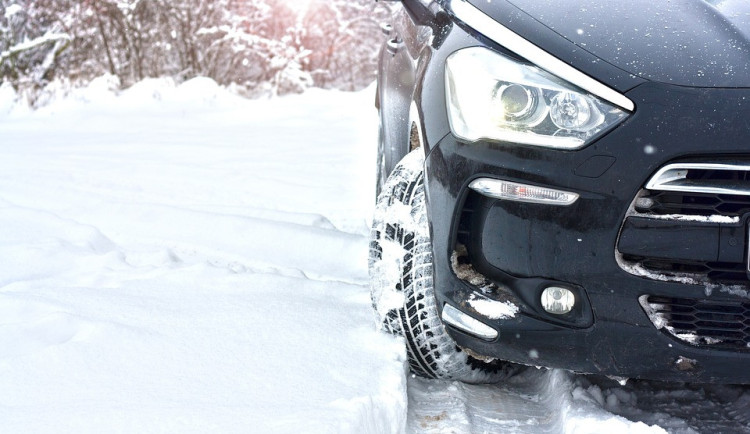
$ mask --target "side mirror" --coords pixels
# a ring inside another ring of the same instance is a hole
[[[403,5],[408,14],[409,14],[416,24],[420,25],[431,26],[435,23],[438,11],[441,9],[435,0],[375,0],[378,1],[387,1],[391,2],[396,1],[400,1]]]

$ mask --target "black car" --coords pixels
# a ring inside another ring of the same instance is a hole
[[[697,0],[612,2],[597,0],[403,0],[391,23],[382,26],[388,36],[381,53],[376,104],[379,108],[378,198],[370,248],[371,294],[384,329],[405,337],[411,371],[428,377],[483,381],[508,362],[621,377],[700,382],[750,383],[750,58],[750,2],[739,0]]]

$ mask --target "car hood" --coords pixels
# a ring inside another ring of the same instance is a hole
[[[556,34],[596,57],[628,73],[649,80],[693,87],[750,87],[750,3],[745,0],[638,0],[611,2],[596,0],[567,1],[563,0],[467,0],[473,5],[503,24],[515,14],[507,14],[509,6],[546,27],[548,35],[531,34],[523,36],[565,60],[569,61],[561,51],[559,42],[552,43],[553,49],[544,47]]]

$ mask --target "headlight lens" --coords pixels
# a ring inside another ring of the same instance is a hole
[[[446,64],[446,88],[449,119],[453,133],[459,138],[469,141],[484,139],[510,142],[561,149],[576,149],[584,146],[598,135],[626,118],[628,113],[533,65],[522,63],[483,47],[474,47],[461,50],[448,57]]]

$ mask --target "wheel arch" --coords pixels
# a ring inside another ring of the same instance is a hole
[[[402,8],[393,17],[393,26],[380,52],[376,104],[384,146],[386,175],[390,174],[399,161],[411,151],[424,144],[422,117],[416,102],[420,86],[420,67],[429,56],[429,29],[416,25]]]

